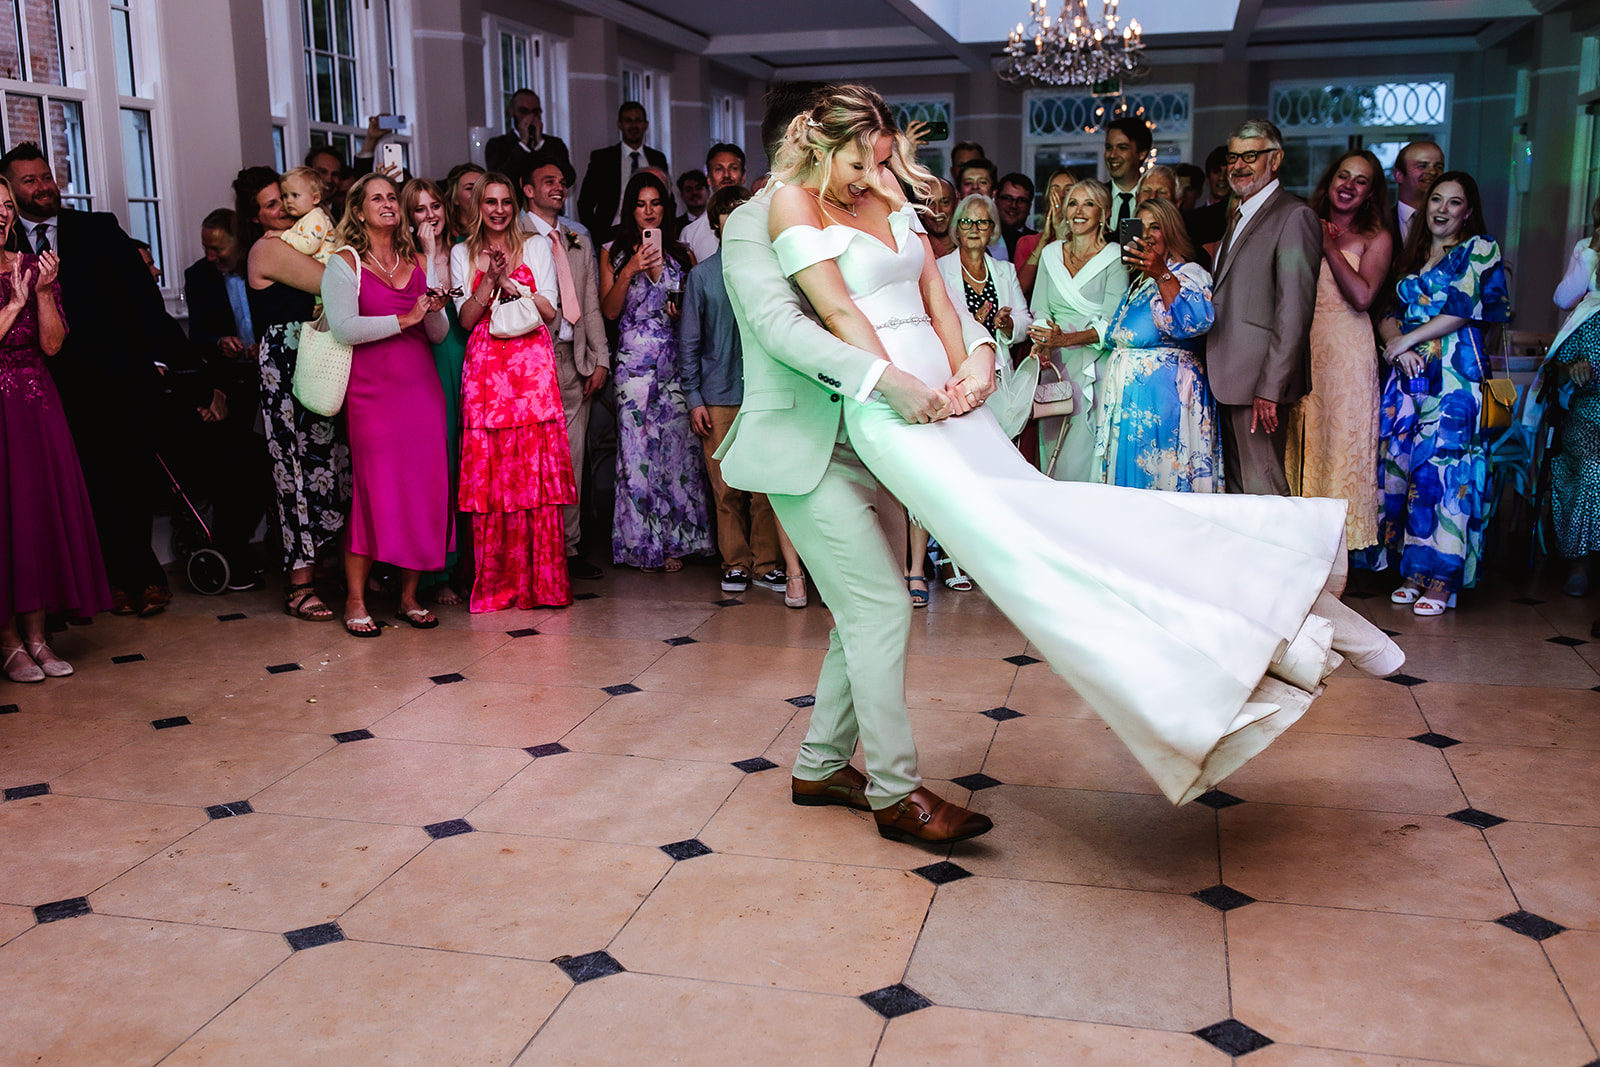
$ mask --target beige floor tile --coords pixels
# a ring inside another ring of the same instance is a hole
[[[1577,1012],[1592,1036],[1600,1030],[1600,933],[1571,930],[1543,942],[1543,946]]]
[[[5,701],[17,703],[24,712],[54,714],[81,720],[129,720],[142,723],[179,715],[190,715],[214,701],[216,694],[255,681],[259,675],[257,669],[237,670],[225,663],[206,668],[151,670],[148,661],[111,666],[108,657],[103,663],[90,665],[78,659],[73,676],[22,689],[11,686]]]
[[[792,804],[789,766],[746,776],[701,832],[698,839],[717,852],[745,855],[908,870],[944,859],[944,852],[880,837],[872,815],[840,806],[810,807]],[[949,801],[962,803],[968,794],[945,783],[929,781],[924,784]],[[981,838],[954,846],[962,856],[986,847]]]
[[[661,758],[703,760],[729,763],[762,754],[797,713],[797,708],[777,698],[749,699],[722,695],[711,697],[684,693],[647,691],[613,697],[569,733],[560,734],[563,743],[574,750]]]
[[[1412,694],[1435,687],[1431,685],[1409,688],[1385,681],[1364,676],[1349,677],[1337,676],[1329,680],[1322,695],[1313,702],[1309,710],[1293,728],[1297,733],[1322,733],[1393,737],[1410,737],[1427,731],[1428,727]]]
[[[7,858],[0,866],[0,900],[29,907],[87,894],[207,822],[207,815],[198,808],[49,795],[0,803],[0,855]]]
[[[1433,682],[1451,682],[1514,686],[1535,686],[1587,689],[1600,682],[1600,675],[1579,653],[1590,647],[1575,649],[1520,635],[1468,637],[1429,636],[1411,634],[1399,640],[1408,657],[1403,673]]]
[[[1445,754],[1473,807],[1513,821],[1540,822],[1600,826],[1600,762],[1591,751],[1546,749],[1478,744],[1464,744],[1445,749]]]
[[[576,602],[567,609],[550,617],[538,628],[542,634],[633,640],[664,640],[668,638],[688,636],[713,616],[720,613],[720,609],[709,602],[657,601],[640,601],[603,597],[599,599]]]
[[[1559,747],[1569,749],[1600,749],[1600,694],[1584,690],[1434,683],[1411,688],[1432,730],[1459,740],[1492,744]]]
[[[1031,715],[1002,723],[982,771],[1008,784],[1048,786],[1121,792],[1159,794],[1159,788],[1102,720],[1035,716]]]
[[[908,712],[917,751],[919,773],[928,778],[951,779],[979,771],[983,766],[997,731],[1005,730],[1007,725],[968,710],[939,710],[912,708]]]
[[[280,935],[88,915],[38,926],[0,948],[0,971],[28,995],[0,998],[0,1033],[5,1034],[0,1060],[7,1065],[33,1063],[90,1067],[155,1063],[289,955],[290,948]]]
[[[957,860],[972,873],[1004,878],[1187,893],[1218,883],[1216,817],[1210,809],[1194,804],[1176,809],[1162,796],[1006,785],[975,792],[971,806],[994,819],[996,828],[975,843],[985,847]]]
[[[1409,639],[1413,637],[1500,637],[1510,633],[1529,639],[1555,637],[1558,631],[1546,617],[1540,607],[1513,603],[1508,599],[1468,594],[1457,608],[1435,617],[1416,616],[1409,605],[1394,605],[1385,597],[1367,601],[1375,621],[1381,626],[1399,633],[1398,642],[1409,650]]]
[[[0,946],[4,944],[35,925],[35,915],[30,907],[12,905],[0,905]]]
[[[151,729],[148,724],[124,720],[82,719],[63,714],[9,714],[0,717],[0,785],[8,788],[50,781],[90,761],[147,735]]]
[[[1457,1067],[1457,1065],[1438,1059],[1417,1059],[1384,1055],[1371,1055],[1343,1050],[1322,1049],[1276,1043],[1249,1054],[1248,1067]]]
[[[427,845],[430,838],[419,828],[259,814],[217,819],[90,895],[90,905],[98,913],[282,933],[335,920],[348,908]]]
[[[614,941],[610,951],[627,969],[712,981],[855,996],[900,982],[934,887],[924,879],[908,872],[715,854],[677,864]]]
[[[1444,815],[1467,806],[1440,750],[1405,739],[1302,733],[1292,729],[1224,782],[1223,790],[1252,801]]]
[[[442,1064],[509,1064],[572,986],[553,964],[347,941],[299,952],[182,1045],[164,1064],[253,1067],[260,1064],[311,1065],[378,1063],[427,1067]]]
[[[1222,809],[1219,814],[1223,883],[1258,900],[1487,920],[1518,910],[1515,899],[1479,830],[1443,817],[1252,803]]]
[[[696,836],[745,774],[729,764],[572,752],[538,759],[465,816],[474,827],[491,831],[659,847]]]
[[[302,670],[268,675],[222,693],[188,715],[196,723],[327,734],[366,728],[436,686],[422,672],[383,672],[377,665],[359,661],[354,665],[336,658],[324,667],[319,660],[308,661]]]
[[[657,848],[505,835],[479,832],[446,838],[431,845],[340,919],[341,928],[353,939],[548,961],[560,955],[578,955],[606,947],[674,862]]]
[[[475,680],[598,688],[632,682],[653,663],[669,651],[670,647],[659,641],[584,638],[553,634],[541,634],[535,637],[516,639],[473,664],[470,677]]]
[[[159,622],[159,629],[140,651],[163,671],[172,665],[203,666],[221,661],[231,662],[261,670],[268,664],[311,661],[324,649],[335,648],[348,639],[336,625],[315,625],[282,616],[251,616],[241,620],[221,622],[214,617],[164,620]]]
[[[1192,1031],[1229,1017],[1227,958],[1221,913],[1187,896],[990,878],[970,878],[940,886],[907,973],[906,983],[940,1005],[1166,1030]]]
[[[1002,658],[975,658],[950,655],[908,655],[906,672],[906,700],[908,707],[966,711],[980,711],[1004,705],[1019,669]]]
[[[1563,925],[1600,933],[1600,828],[1509,822],[1484,832],[1522,908]]]
[[[1027,715],[1080,718],[1098,718],[1096,712],[1062,677],[1049,668],[1048,664],[1039,664],[1020,669],[1004,705]]]
[[[801,648],[827,649],[829,642],[829,634],[833,624],[831,615],[813,594],[810,606],[804,610],[790,609],[777,605],[749,603],[719,611],[690,633],[699,642]]]
[[[561,614],[566,608],[538,608],[526,610],[510,609],[485,613],[471,613],[463,606],[451,608],[431,607],[441,622],[440,629],[489,633],[506,633],[510,631],[529,628],[537,629],[552,618]]]
[[[434,687],[370,726],[376,736],[497,747],[524,748],[561,739],[610,697],[601,690],[562,686],[536,686],[468,680]]]
[[[460,817],[527,765],[531,757],[519,750],[376,738],[344,743],[251,799],[256,811],[421,826]]]
[[[1533,1067],[1585,1063],[1594,1053],[1537,942],[1492,923],[1259,903],[1228,913],[1229,955],[1235,1018],[1284,1043],[1447,1061]]]
[[[758,989],[720,983],[654,975],[623,973],[577,986],[517,1062],[522,1067],[561,1064],[570,1067],[610,1067],[617,1064],[683,1064],[720,1065],[758,1062],[796,1067],[867,1067],[882,1030],[882,1019],[855,998],[777,989]]]
[[[708,699],[722,695],[750,698],[771,698],[784,699],[813,693],[823,658],[822,650],[764,647],[753,645],[701,643],[674,647],[633,681],[644,690],[682,693]]]
[[[918,611],[913,613],[908,650],[912,656],[953,657],[968,659],[1001,659],[1023,653],[1027,646],[1026,639],[1006,617],[998,615],[974,615],[937,612]]]
[[[1225,1067],[1234,1061],[1207,1043],[1189,1034],[941,1007],[933,1007],[889,1021],[873,1067],[918,1067],[937,1064],[959,1064],[974,1067],[1056,1067],[1067,1062],[1077,1067],[1129,1067],[1140,1063],[1167,1067]]]

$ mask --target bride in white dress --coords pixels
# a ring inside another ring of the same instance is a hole
[[[849,439],[870,470],[970,571],[991,599],[1109,724],[1173,803],[1184,803],[1212,788],[1300,718],[1340,658],[1331,645],[1349,649],[1357,665],[1378,674],[1397,671],[1404,657],[1392,642],[1336,599],[1343,573],[1344,502],[1334,500],[1153,492],[1048,479],[1023,459],[969,384],[951,378],[964,359],[959,322],[914,209],[900,193],[900,179],[917,189],[933,177],[914,162],[905,135],[826,103],[794,120],[778,157],[770,221],[774,252],[836,337],[881,357],[941,395],[935,422],[908,423],[882,398],[845,406]]]

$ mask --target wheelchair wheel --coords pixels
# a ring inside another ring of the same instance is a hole
[[[187,576],[191,585],[197,593],[208,596],[219,595],[227,589],[230,576],[230,569],[226,560],[220,552],[211,548],[203,548],[194,552],[189,558],[187,566]]]

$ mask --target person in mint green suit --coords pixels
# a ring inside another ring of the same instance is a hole
[[[780,267],[768,233],[771,196],[775,182],[727,218],[723,232],[723,268],[744,351],[745,400],[718,457],[728,485],[766,494],[833,615],[835,624],[817,685],[810,727],[793,772],[793,800],[802,805],[838,804],[875,813],[879,830],[886,837],[936,842],[963,840],[988,831],[991,821],[922,789],[905,701],[905,665],[911,615],[900,563],[887,542],[873,507],[879,484],[854,451],[841,419],[844,406],[877,392],[908,422],[931,422],[956,413],[951,398],[874,355],[836,339],[819,321]],[[762,138],[771,159],[792,117],[815,104],[825,87],[790,84],[770,93]],[[963,341],[969,356],[961,372],[978,403],[994,390],[994,341],[968,314],[962,313]],[[865,776],[848,763],[859,737],[865,753]]]

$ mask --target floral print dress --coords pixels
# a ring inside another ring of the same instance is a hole
[[[713,551],[702,448],[690,425],[688,410],[678,374],[675,322],[665,311],[668,288],[682,288],[685,271],[668,256],[658,283],[642,271],[630,280],[619,322],[621,341],[614,369],[617,429],[617,464],[613,540],[613,562],[652,570],[664,566],[666,560]]]
[[[1426,359],[1427,393],[1411,395],[1404,374],[1392,374],[1383,394],[1378,465],[1380,497],[1379,545],[1358,556],[1358,564],[1381,570],[1397,563],[1403,577],[1421,584],[1442,583],[1449,593],[1475,585],[1482,548],[1488,473],[1486,450],[1480,420],[1481,384],[1488,364],[1479,323],[1508,321],[1510,314],[1500,251],[1494,239],[1478,235],[1452,248],[1429,270],[1402,278],[1397,287],[1401,329],[1407,333],[1443,313],[1472,321],[1442,339],[1417,346]]]
[[[1223,491],[1222,456],[1215,418],[1215,405],[1199,356],[1200,338],[1214,322],[1210,274],[1194,263],[1168,263],[1181,288],[1171,307],[1165,306],[1155,280],[1143,277],[1125,296],[1111,319],[1106,338],[1111,350],[1103,368],[1103,392],[1096,414],[1095,468],[1102,480],[1117,486],[1183,492],[1219,492]]]

